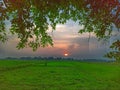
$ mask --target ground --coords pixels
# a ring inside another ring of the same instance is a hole
[[[47,66],[45,65],[45,61],[31,60],[0,60],[0,90],[120,90],[120,63],[96,63],[73,61],[47,61]]]

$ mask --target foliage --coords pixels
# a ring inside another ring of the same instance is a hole
[[[116,60],[120,60],[120,40],[117,40],[117,41],[113,43],[110,47],[110,48],[114,49],[112,51],[105,55],[106,56],[110,58],[115,58]]]
[[[53,45],[53,42],[51,37],[47,32],[49,25],[52,26],[53,30],[55,30],[56,24],[60,23],[62,24],[66,23],[66,21],[71,19],[71,20],[79,22],[79,24],[84,26],[84,28],[83,29],[79,31],[79,33],[88,32],[94,32],[99,39],[108,38],[111,36],[111,32],[113,31],[112,27],[113,23],[117,28],[120,28],[120,15],[119,17],[120,9],[120,4],[119,0],[3,0],[0,5],[0,21],[1,25],[0,32],[0,40],[4,42],[7,38],[6,37],[6,31],[7,33],[5,26],[6,26],[5,21],[8,20],[11,22],[11,27],[9,31],[13,34],[16,34],[20,40],[17,47],[19,49],[23,48],[27,46],[32,47],[34,51],[35,50],[40,46],[44,47],[49,45]]]

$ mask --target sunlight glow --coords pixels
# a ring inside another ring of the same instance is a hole
[[[66,53],[63,55],[67,57],[68,55],[68,53]]]

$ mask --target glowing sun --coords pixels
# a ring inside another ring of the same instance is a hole
[[[68,56],[68,53],[65,53],[64,56]]]

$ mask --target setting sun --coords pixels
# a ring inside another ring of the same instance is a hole
[[[68,53],[65,53],[64,56],[68,56]]]

